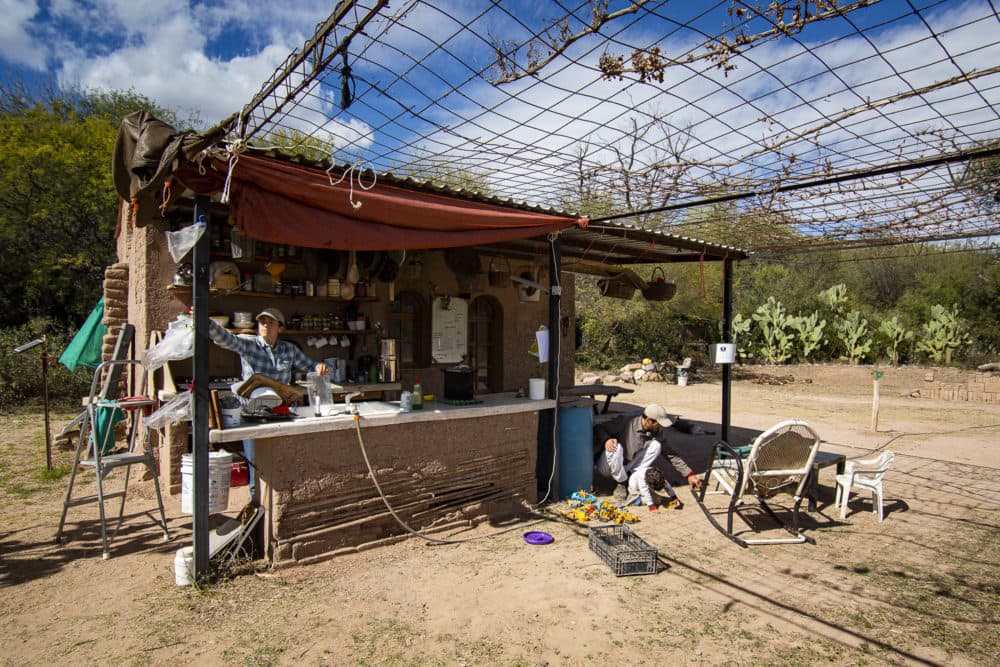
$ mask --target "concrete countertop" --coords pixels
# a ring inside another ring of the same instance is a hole
[[[553,409],[557,406],[554,400],[531,400],[527,398],[517,398],[513,392],[478,396],[482,403],[467,405],[447,405],[437,401],[426,404],[422,410],[401,413],[397,402],[370,401],[357,403],[361,413],[361,426],[366,428],[407,423],[464,419]],[[236,442],[245,439],[259,439],[301,435],[318,432],[353,429],[354,421],[352,415],[338,414],[324,417],[303,416],[287,421],[257,424],[245,424],[235,428],[210,430],[210,443]],[[297,408],[307,416],[311,407]],[[342,409],[344,404],[337,404],[335,408]]]

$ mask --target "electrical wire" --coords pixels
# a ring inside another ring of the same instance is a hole
[[[544,518],[492,532],[488,534],[464,538],[440,538],[420,532],[407,524],[395,511],[385,494],[379,482],[368,456],[360,426],[360,415],[354,415],[355,428],[360,448],[371,479],[382,501],[389,512],[399,525],[412,535],[419,537],[427,541],[443,544],[456,544],[490,538],[527,527],[548,520]]]

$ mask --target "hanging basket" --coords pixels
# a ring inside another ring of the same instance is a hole
[[[495,287],[507,287],[511,285],[511,272],[509,259],[506,259],[506,270],[495,267],[495,259],[491,257],[488,273],[488,281],[490,286]]]
[[[603,278],[598,280],[598,286],[602,295],[613,298],[628,299],[632,298],[637,288],[634,285],[617,277],[611,277],[609,278]]]
[[[662,270],[660,267],[655,267],[651,275],[651,279],[647,283],[647,287],[642,290],[642,294],[645,299],[651,301],[667,301],[674,297],[677,289],[676,284],[673,280],[666,279]],[[659,271],[659,276],[656,275]]]

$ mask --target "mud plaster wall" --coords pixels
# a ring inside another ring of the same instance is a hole
[[[415,530],[429,530],[486,519],[501,520],[518,514],[524,502],[533,503],[536,499],[535,467],[538,412],[363,428],[364,443],[380,484],[395,511]],[[257,440],[257,456],[264,502],[270,513],[272,558],[276,564],[307,562],[335,555],[339,551],[408,534],[390,515],[369,478],[354,430],[343,430],[305,436],[294,440]]]
[[[149,344],[151,332],[162,332],[178,314],[190,306],[167,289],[177,268],[167,248],[165,233],[171,225],[157,214],[143,219],[143,226],[133,225],[128,207],[122,205],[117,250],[119,260],[129,266],[128,305],[128,321],[135,326],[135,343],[136,357],[141,359]],[[181,456],[188,451],[189,426],[187,422],[167,427],[163,438],[154,432],[152,437],[158,452],[161,489],[172,495],[180,492],[181,479],[180,472]],[[162,387],[162,372],[152,378],[151,394]]]
[[[396,292],[415,291],[431,304],[432,294],[456,296],[461,293],[471,294],[470,300],[484,295],[493,297],[499,303],[502,314],[502,391],[513,391],[527,387],[527,382],[538,362],[528,351],[538,327],[549,323],[547,295],[541,294],[537,301],[522,301],[513,282],[500,287],[489,286],[487,278],[490,257],[480,257],[480,274],[469,278],[460,278],[446,266],[442,252],[420,252],[420,274],[415,277],[403,270],[395,287]],[[573,275],[564,273],[560,275],[563,291],[560,307],[563,324],[561,331],[560,380],[563,385],[573,385],[575,350],[575,284]],[[426,393],[443,394],[443,374],[440,369],[455,365],[449,363],[420,368],[400,368],[400,378],[404,388],[410,388],[416,379],[420,379]],[[548,285],[547,258],[538,258],[545,266],[523,261],[512,261],[510,265],[514,276],[526,271],[533,272],[542,284]],[[369,315],[376,321],[386,322],[388,317],[387,285],[378,284],[379,303],[371,304]]]
[[[489,256],[480,257],[480,272],[477,276],[459,277],[445,264],[443,253],[436,251],[418,251],[408,256],[418,260],[419,271],[401,271],[395,286],[396,293],[405,290],[418,292],[430,306],[434,295],[468,294],[472,298],[487,294],[497,300],[502,313],[502,392],[527,387],[527,381],[536,367],[536,360],[527,351],[539,326],[548,324],[548,297],[542,293],[536,301],[523,301],[513,283],[498,287],[488,285]],[[129,266],[128,319],[136,328],[136,348],[139,358],[148,345],[151,331],[164,331],[177,314],[190,308],[190,291],[170,290],[172,279],[178,267],[168,252],[165,233],[172,228],[155,210],[141,219],[142,226],[131,223],[129,207],[123,206],[117,248],[119,260]],[[362,312],[373,322],[388,323],[388,284],[374,283],[378,301],[346,303],[300,297],[276,296],[272,299],[243,296],[238,292],[226,297],[213,297],[210,302],[212,312],[231,314],[239,309],[255,312],[272,305],[282,308],[286,315],[336,311],[343,313],[350,307]],[[180,493],[180,457],[188,451],[189,429],[187,423],[168,427],[159,446],[161,484],[168,494]],[[563,385],[572,385],[574,376],[575,286],[572,274],[562,274],[560,379]],[[289,337],[301,345],[306,354],[317,360],[335,356],[356,359],[361,354],[378,354],[376,339],[370,337],[362,343],[356,338],[350,348],[325,347],[319,350],[305,345],[305,337]],[[453,365],[449,363],[420,368],[400,368],[400,383],[408,390],[419,377],[427,393],[443,395],[443,374],[440,369]],[[209,372],[214,377],[238,377],[240,368],[238,357],[233,353],[209,346]],[[541,284],[548,284],[547,257],[539,257],[538,262],[512,261],[509,267],[514,276],[529,270]],[[170,362],[176,376],[191,376],[190,361]],[[222,216],[213,215],[212,224],[226,224]]]

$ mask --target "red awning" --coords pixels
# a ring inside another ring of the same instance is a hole
[[[245,154],[240,156],[233,170],[230,192],[231,215],[240,231],[262,241],[317,248],[371,250],[423,249],[470,246],[537,237],[573,226],[586,227],[588,219],[547,214],[378,183],[370,190],[360,188],[355,177],[353,190],[346,181],[334,186],[325,170]],[[217,171],[199,175],[196,167],[188,164],[175,174],[175,181],[196,192],[206,194],[220,191],[225,177],[226,163],[216,162]]]

